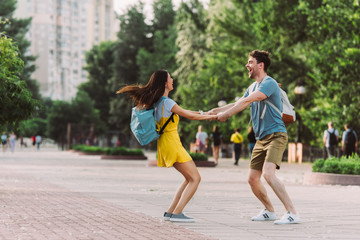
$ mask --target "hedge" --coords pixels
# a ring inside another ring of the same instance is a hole
[[[335,158],[335,157],[327,159],[328,160],[319,159],[315,161],[312,167],[312,171],[315,172],[329,173],[342,174],[356,175],[360,175],[360,157],[356,154],[348,158],[344,157],[346,156],[343,156],[339,158]]]
[[[82,145],[75,145],[71,147],[73,148],[71,149],[87,153],[96,153],[110,155],[115,155],[134,156],[144,156],[144,154],[142,150],[140,149],[129,149],[125,147],[105,148],[98,147],[94,146]]]

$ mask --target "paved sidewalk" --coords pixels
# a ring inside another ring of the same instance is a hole
[[[261,205],[252,194],[247,182],[248,161],[243,160],[237,168],[230,159],[222,159],[216,168],[199,168],[202,179],[199,189],[184,211],[189,215],[196,218],[196,223],[170,223],[162,220],[162,214],[170,203],[174,193],[182,181],[182,177],[172,168],[147,167],[147,161],[100,160],[99,156],[80,156],[74,153],[45,149],[38,152],[24,150],[13,153],[0,153],[0,204],[1,208],[0,229],[0,239],[218,239],[360,239],[360,186],[302,186],[302,179],[305,172],[311,171],[311,165],[306,163],[301,165],[284,163],[278,175],[285,183],[297,209],[301,215],[303,223],[294,225],[278,226],[270,222],[253,222],[249,219],[261,210]],[[267,187],[268,192],[280,217],[285,211],[273,192]]]

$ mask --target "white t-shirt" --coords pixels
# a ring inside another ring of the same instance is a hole
[[[166,97],[165,97],[160,101],[159,101],[155,107],[155,118],[157,122],[159,122],[161,118],[161,117],[168,118],[170,117],[172,113],[171,110],[176,103],[175,101],[170,98]],[[162,105],[163,107],[163,113],[162,110]]]
[[[201,142],[204,146],[206,143],[206,139],[208,138],[208,134],[205,132],[197,132],[196,137],[196,139],[200,139]]]

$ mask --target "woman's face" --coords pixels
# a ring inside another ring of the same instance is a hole
[[[167,81],[165,87],[165,88],[169,90],[169,93],[172,89],[173,91],[173,80],[171,76],[170,75],[169,73],[168,75]]]

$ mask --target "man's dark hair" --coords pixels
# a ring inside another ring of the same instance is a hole
[[[249,53],[249,56],[254,58],[256,59],[258,64],[260,63],[264,63],[264,71],[267,72],[267,70],[271,63],[270,57],[270,53],[266,51],[253,50],[253,51]]]

